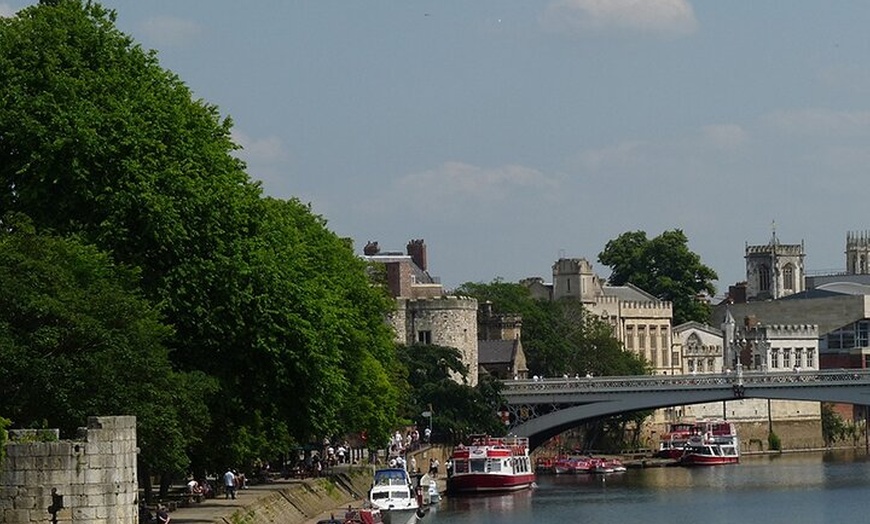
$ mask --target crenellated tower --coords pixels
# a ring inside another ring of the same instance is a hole
[[[746,271],[746,294],[748,300],[765,300],[776,299],[804,291],[805,287],[804,277],[805,273],[804,263],[805,253],[803,240],[800,244],[782,244],[777,237],[774,229],[770,241],[765,245],[746,245],[745,249]]]

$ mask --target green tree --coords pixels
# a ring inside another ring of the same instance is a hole
[[[460,353],[456,348],[434,345],[415,344],[410,346],[399,346],[397,353],[400,361],[407,371],[410,394],[404,408],[404,413],[408,420],[416,423],[419,428],[426,428],[430,421],[421,414],[431,409],[434,438],[444,441],[457,442],[470,433],[486,433],[500,436],[506,431],[497,414],[505,402],[500,394],[500,383],[486,375],[481,376],[477,385],[473,387],[464,383],[468,373],[467,367],[463,364]],[[457,381],[457,376],[463,381]]]
[[[646,233],[642,231],[627,232],[608,242],[604,249],[599,255],[599,262],[613,270],[608,280],[611,285],[632,284],[662,300],[670,301],[673,305],[674,325],[693,320],[704,323],[710,320],[711,309],[708,303],[697,298],[703,294],[710,296],[716,293],[713,283],[718,277],[715,271],[702,263],[699,256],[688,248],[688,239],[680,229],[665,232],[651,240],[647,239]]]
[[[174,330],[165,341],[174,369],[184,372],[199,371],[218,380],[220,391],[209,397],[207,445],[189,447],[195,468],[211,469],[244,464],[335,431],[384,431],[396,418],[397,392],[390,334],[382,321],[390,302],[368,283],[363,264],[356,260],[348,243],[327,230],[325,221],[299,202],[264,199],[260,187],[249,178],[230,138],[231,122],[215,106],[195,98],[178,76],[160,67],[155,53],[146,51],[114,27],[115,14],[95,3],[78,0],[56,0],[25,8],[14,18],[0,18],[0,195],[0,209],[26,212],[39,227],[92,244],[121,264],[138,269],[143,295],[158,307]],[[178,397],[176,409],[183,410],[184,397]]]
[[[644,374],[648,372],[646,364],[632,353],[624,351],[621,344],[613,335],[611,326],[585,310],[581,302],[574,300],[545,301],[532,298],[526,286],[496,280],[490,284],[478,283],[466,283],[457,288],[457,293],[475,297],[480,302],[491,302],[493,311],[497,313],[522,315],[522,341],[530,373],[544,376],[581,375],[623,375]]]
[[[209,421],[204,400],[215,388],[199,373],[176,373],[171,367],[165,342],[172,330],[162,322],[160,314],[141,295],[138,285],[138,272],[112,262],[107,255],[78,241],[38,233],[21,215],[6,214],[0,230],[0,383],[5,384],[0,400],[0,410],[19,427],[43,427],[47,421],[70,438],[90,415],[136,415],[141,468],[145,471],[185,471],[188,465],[185,449],[200,440]]]

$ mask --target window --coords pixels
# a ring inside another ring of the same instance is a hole
[[[759,268],[759,291],[770,291],[771,279],[770,271],[770,267],[763,263]]]
[[[650,326],[650,349],[652,350],[656,350],[657,348],[657,343],[658,339],[657,334],[657,327],[655,326]]]
[[[787,264],[783,270],[783,285],[784,289],[791,290],[795,290],[795,275],[794,266],[791,264]]]
[[[626,349],[633,350],[635,346],[634,341],[634,326],[629,325],[625,327],[626,331],[625,341],[626,345]]]
[[[417,342],[423,344],[432,344],[432,335],[431,331],[427,330],[422,330],[417,332]]]
[[[646,347],[646,326],[638,326],[638,349],[641,351],[645,351]]]

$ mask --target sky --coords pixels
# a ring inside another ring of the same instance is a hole
[[[195,94],[234,120],[234,136],[251,177],[272,197],[306,201],[337,235],[351,238],[359,255],[368,241],[377,241],[383,251],[403,251],[410,239],[425,239],[430,270],[449,290],[465,282],[515,281],[537,275],[550,282],[553,263],[560,258],[586,258],[603,279],[610,271],[596,260],[608,241],[627,231],[645,231],[650,239],[668,230],[682,229],[701,261],[718,272],[717,296],[745,277],[745,244],[766,244],[774,232],[783,244],[805,244],[807,271],[843,270],[846,233],[870,230],[870,31],[870,2],[715,0],[490,0],[348,1],[106,0],[100,3],[117,11],[117,26],[145,48],[156,50],[162,66],[175,72]],[[9,16],[29,3],[0,0],[0,15]]]

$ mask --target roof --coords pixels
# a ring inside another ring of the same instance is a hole
[[[632,284],[628,283],[622,286],[610,286],[606,285],[602,287],[603,294],[606,296],[610,296],[618,298],[623,301],[644,302],[660,302],[661,300]]]
[[[700,323],[695,321],[689,321],[673,327],[673,332],[676,334],[692,330],[696,330],[703,331],[712,335],[722,337],[722,329],[717,329],[709,325]]]
[[[516,347],[518,343],[518,339],[513,340],[478,340],[478,365],[495,364],[504,364],[513,362]]]

